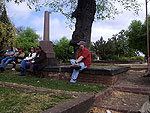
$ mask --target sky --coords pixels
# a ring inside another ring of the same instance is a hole
[[[125,29],[126,30],[130,24],[132,20],[139,20],[143,22],[145,21],[145,5],[142,5],[142,11],[139,12],[139,15],[132,14],[134,13],[132,12],[126,11],[122,14],[115,16],[115,19],[111,20],[106,19],[106,20],[95,21],[92,26],[92,28],[91,41],[94,42],[100,39],[101,35],[106,41],[109,38],[111,38],[113,34],[116,34],[123,29]],[[29,27],[35,30],[35,32],[41,36],[43,39],[44,21],[44,11],[48,10],[46,9],[40,9],[42,10],[37,12],[28,8],[25,3],[18,5],[11,2],[10,2],[5,6],[7,7],[8,15],[10,19],[15,26],[16,27],[22,26],[27,27]],[[74,28],[71,30],[66,23],[67,21],[65,17],[61,14],[56,13],[52,13],[51,15],[50,13],[50,41],[54,41],[59,40],[64,36],[65,36],[69,39],[71,39]],[[140,3],[145,3],[145,0],[139,0]],[[150,11],[150,10],[148,11],[149,13]]]

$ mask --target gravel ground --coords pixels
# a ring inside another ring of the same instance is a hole
[[[113,92],[107,99],[103,100],[99,106],[97,107],[93,107],[90,111],[89,113],[119,113],[124,113],[122,112],[118,112],[114,110],[125,110],[129,112],[132,111],[138,111],[140,109],[144,102],[148,100],[148,95],[144,95],[131,93],[118,91],[113,91]],[[144,79],[143,75],[145,74],[145,71],[129,71],[123,76],[121,76],[120,80],[114,85],[116,86],[120,86],[120,87],[124,86],[128,87],[137,88],[141,87],[142,88],[149,88],[150,86],[150,77],[145,77]],[[111,112],[107,112],[108,109],[114,109],[109,111]]]
[[[119,86],[135,87],[150,87],[150,77],[143,77],[144,73],[145,75],[145,70],[143,71],[133,71],[132,70],[128,71],[125,75],[124,73],[124,76],[121,76],[120,80],[114,85]]]

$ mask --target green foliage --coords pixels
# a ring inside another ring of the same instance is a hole
[[[36,32],[32,29],[28,27],[27,26],[26,30],[23,31],[19,33],[18,37],[17,35],[16,44],[17,49],[19,47],[23,47],[25,51],[28,51],[32,45],[33,46],[35,47],[39,45],[38,40],[40,37],[37,33],[36,35]]]
[[[133,57],[123,57],[119,59],[124,60],[139,60],[144,61],[146,59],[144,57],[140,56],[135,56]]]
[[[63,61],[63,62],[67,61],[72,58],[73,54],[73,47],[69,45],[70,40],[69,40],[65,37],[62,38],[54,44],[54,52],[55,50],[56,57],[59,61]]]
[[[111,59],[116,60],[120,58],[120,57],[129,56],[136,56],[136,51],[134,49],[130,48],[128,42],[128,38],[126,36],[126,32],[125,30],[121,30],[118,34],[114,35],[113,36],[110,40],[109,38],[108,41],[103,40],[103,37],[100,38],[100,40],[96,41],[93,46],[94,50],[99,57],[103,60]]]
[[[147,55],[147,42],[146,27],[146,22],[142,23],[141,21],[133,20],[128,28],[127,33],[127,35],[129,39],[129,46],[141,52],[146,55]],[[148,16],[148,18],[149,24],[150,22],[150,16]],[[149,25],[149,29],[150,28],[150,24]],[[150,33],[150,29],[149,30]]]
[[[7,47],[9,45],[13,45],[16,37],[15,36],[16,31],[15,28],[11,23],[11,22],[8,17],[7,14],[5,6],[1,1],[0,4],[0,46]]]
[[[114,16],[118,14],[123,12],[124,9],[127,10],[131,11],[132,9],[137,14],[140,9],[140,2],[139,4],[137,0],[95,0],[96,4],[96,11],[95,18],[97,19],[114,18]],[[80,0],[48,0],[44,2],[43,1],[35,0],[7,0],[7,2],[12,1],[13,1],[18,4],[23,2],[25,1],[29,7],[30,8],[32,8],[33,5],[36,11],[37,9],[37,11],[41,9],[41,7],[48,7],[50,12],[58,12],[64,15],[68,18],[71,19],[71,16],[73,12],[74,12],[77,7],[78,3],[80,3]],[[123,8],[122,9],[118,8],[116,4],[118,4],[118,6],[123,6]]]

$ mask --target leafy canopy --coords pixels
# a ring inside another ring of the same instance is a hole
[[[96,11],[95,18],[97,19],[114,18],[115,15],[120,13],[124,10],[123,9],[127,10],[131,11],[131,10],[138,14],[138,12],[140,9],[140,2],[139,4],[137,0],[95,0],[96,4]],[[18,4],[24,2],[26,2],[30,9],[34,7],[37,11],[41,9],[41,7],[49,7],[49,11],[52,12],[57,12],[61,13],[67,17],[67,18],[71,18],[72,11],[73,13],[77,7],[78,3],[78,0],[6,0],[7,2],[12,1],[13,1]],[[119,6],[123,6],[124,8],[122,9],[117,7]]]
[[[146,20],[143,24],[141,21],[137,20],[133,20],[129,26],[127,31],[127,35],[129,39],[129,46],[135,49],[136,49],[146,55],[147,55],[147,41],[146,26]],[[150,23],[150,16],[148,16],[148,22]],[[149,33],[150,31],[150,30],[149,28]],[[149,26],[150,29],[150,26],[149,24]]]
[[[6,11],[5,4],[3,4],[0,0],[0,46],[5,47],[7,47],[9,45],[13,45],[15,40],[16,29],[15,28],[11,23],[10,19],[9,19]]]
[[[23,47],[25,51],[28,51],[31,47],[32,46],[36,47],[37,46],[39,45],[38,40],[40,37],[37,33],[36,35],[36,32],[32,29],[28,27],[27,26],[26,30],[23,31],[19,33],[18,37],[17,35],[16,44],[17,49],[19,47]]]
[[[128,38],[126,36],[126,32],[125,30],[121,30],[118,34],[114,35],[113,36],[110,40],[109,38],[108,41],[103,40],[103,37],[102,37],[97,41],[94,43],[93,44],[93,49],[96,53],[102,60],[113,59],[113,60],[116,59],[120,59],[122,57],[136,56],[137,54],[136,55],[136,50],[133,49],[129,47]]]

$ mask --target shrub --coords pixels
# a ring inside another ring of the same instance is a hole
[[[72,58],[73,54],[73,47],[69,45],[70,40],[69,40],[65,37],[62,38],[54,44],[54,49],[56,56],[57,60],[61,62],[65,62]]]

